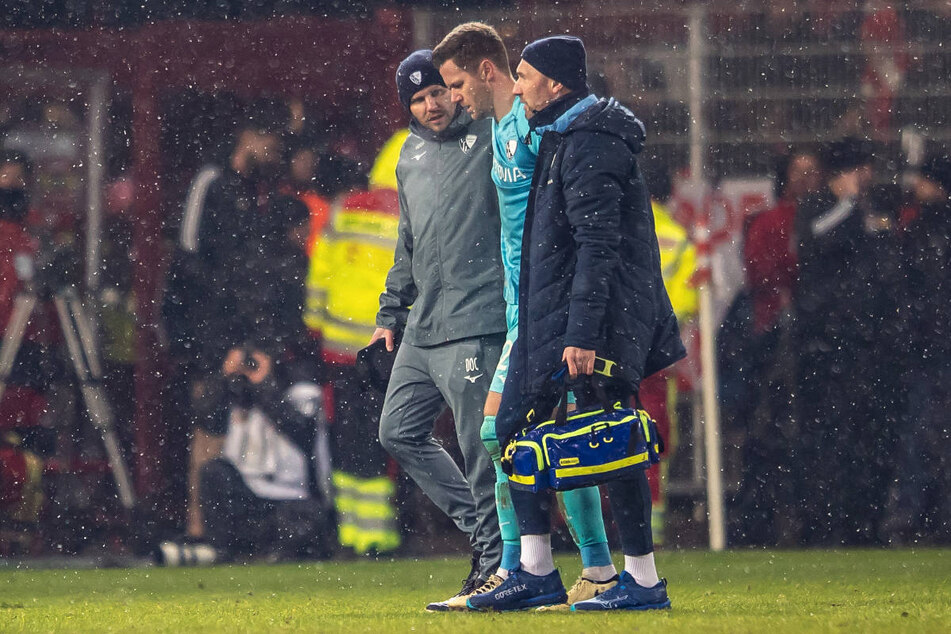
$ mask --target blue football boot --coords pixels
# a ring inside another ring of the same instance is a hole
[[[480,611],[503,611],[522,610],[554,604],[567,602],[567,593],[557,570],[545,576],[536,576],[519,569],[510,571],[508,578],[499,586],[488,592],[471,596],[467,600],[467,605],[470,609]]]
[[[667,593],[667,581],[663,579],[653,587],[647,588],[638,585],[628,572],[624,570],[617,585],[590,599],[574,603],[571,608],[572,611],[638,610],[669,609],[672,605]]]

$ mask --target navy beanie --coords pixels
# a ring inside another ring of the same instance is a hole
[[[396,83],[400,101],[408,111],[412,96],[417,92],[431,85],[445,86],[443,79],[433,64],[432,51],[428,49],[422,49],[414,52],[401,62],[396,72]]]
[[[581,90],[587,87],[586,64],[586,53],[582,40],[576,37],[564,35],[559,35],[541,39],[531,43],[524,48],[521,58],[547,77],[560,83],[571,90]]]

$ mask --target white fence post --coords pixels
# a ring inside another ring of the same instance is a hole
[[[698,267],[701,281],[699,288],[699,319],[701,346],[702,411],[703,417],[709,545],[711,550],[720,551],[726,548],[726,539],[721,462],[721,451],[715,346],[716,328],[712,291],[710,230],[708,216],[710,205],[703,205],[703,210],[699,215],[700,224],[697,228]],[[704,105],[703,67],[705,59],[704,6],[694,5],[689,12],[689,59],[688,64],[690,131],[690,177],[698,181],[704,180],[707,146]]]

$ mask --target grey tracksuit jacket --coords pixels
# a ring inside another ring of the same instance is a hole
[[[484,579],[496,570],[500,561],[502,544],[495,504],[495,478],[493,466],[480,437],[484,402],[501,351],[505,329],[498,201],[491,177],[491,120],[474,122],[462,111],[444,133],[438,136],[414,122],[397,165],[400,209],[399,234],[394,263],[381,296],[376,325],[403,332],[402,344],[397,352],[380,420],[380,442],[429,497],[469,538],[474,551],[481,553],[479,564]],[[459,444],[464,460],[463,472],[432,433],[436,418],[447,403],[452,410]]]
[[[500,252],[500,221],[496,191],[490,177],[492,161],[491,138],[491,120],[474,121],[461,110],[448,129],[438,136],[413,120],[410,134],[402,148],[396,171],[399,190],[400,215],[398,240],[393,266],[388,274],[376,322],[378,326],[397,331],[404,330],[403,340],[415,346],[426,347],[466,338],[506,331],[502,290],[502,268]]]

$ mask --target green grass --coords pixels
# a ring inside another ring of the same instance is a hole
[[[131,632],[240,631],[453,632],[539,631],[586,632],[769,632],[831,631],[836,632],[951,632],[951,550],[863,550],[831,551],[741,551],[715,554],[696,551],[665,551],[656,555],[660,572],[669,579],[673,610],[652,613],[570,614],[428,614],[421,609],[430,600],[445,598],[455,590],[468,565],[461,559],[400,560],[381,562],[362,561],[272,566],[234,566],[198,569],[0,570],[0,631]],[[566,556],[558,560],[566,584],[573,581],[579,567],[576,557]]]

